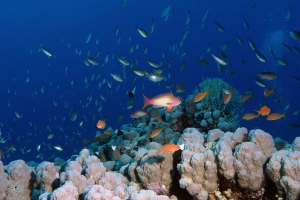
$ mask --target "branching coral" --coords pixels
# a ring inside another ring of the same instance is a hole
[[[227,122],[233,123],[237,124],[241,115],[242,111],[241,108],[241,104],[239,100],[241,96],[238,91],[228,84],[222,80],[218,78],[208,78],[204,80],[199,84],[200,90],[201,92],[207,91],[208,93],[206,97],[202,100],[203,107],[202,108],[206,110],[209,109],[218,110],[221,112],[221,116],[224,117]],[[230,100],[227,104],[224,104],[223,101],[225,95],[224,89],[229,90],[227,91],[232,91],[232,96]],[[198,92],[198,89],[195,90],[195,96]]]

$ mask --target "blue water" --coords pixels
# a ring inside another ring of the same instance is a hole
[[[203,78],[221,78],[243,94],[250,89],[255,93],[255,97],[243,105],[245,113],[258,110],[263,101],[275,112],[285,112],[284,107],[292,102],[286,118],[271,122],[262,117],[252,121],[241,121],[240,125],[250,130],[257,127],[290,142],[299,134],[300,129],[288,129],[289,124],[300,124],[300,115],[293,115],[294,111],[300,110],[300,84],[294,80],[292,76],[300,77],[300,56],[295,51],[287,52],[280,42],[300,48],[300,44],[289,36],[290,29],[300,30],[299,24],[300,2],[295,0],[258,1],[257,6],[249,11],[249,7],[252,1],[200,1],[196,0],[182,1],[149,1],[128,0],[126,8],[123,1],[88,1],[1,1],[0,34],[0,82],[1,133],[6,142],[0,144],[0,148],[4,152],[9,145],[15,144],[16,152],[3,155],[4,164],[17,159],[41,161],[35,157],[39,154],[43,154],[43,160],[47,160],[52,155],[66,159],[86,146],[81,140],[94,138],[96,132],[95,125],[98,119],[106,118],[107,126],[116,129],[133,120],[128,116],[135,110],[142,108],[142,92],[151,97],[169,91],[162,85],[174,81],[173,92],[178,83],[183,84],[188,91],[184,93],[176,94],[184,98],[191,93]],[[168,60],[172,60],[172,66],[162,73],[169,79],[158,84],[150,81],[144,77],[138,77],[126,66],[126,78],[121,84],[112,79],[111,73],[123,75],[123,67],[115,58],[123,55],[131,63],[138,61],[137,68],[151,71],[151,67],[144,60],[149,59],[168,67]],[[268,89],[277,88],[278,94],[268,98],[263,97],[263,89],[254,82],[255,73],[265,70],[275,72],[279,75],[278,80],[266,81]],[[224,68],[224,73],[220,74],[210,53],[219,54],[219,48],[230,41],[226,52],[230,64]],[[259,51],[266,56],[267,62],[263,63],[257,59],[248,42],[248,38],[255,42]],[[271,43],[277,57],[282,57],[288,61],[288,66],[276,66],[276,60],[270,55],[268,50]],[[132,89],[136,85],[136,99],[132,109],[127,109],[127,91]],[[87,67],[83,61],[88,51],[99,61],[100,65]],[[175,42],[179,45],[183,34],[188,28],[189,33],[178,53],[168,50]],[[54,55],[50,58],[37,50],[41,42],[45,48],[49,49]],[[160,16],[163,10],[173,3],[167,22]],[[148,32],[148,38],[141,37],[134,25],[136,24]],[[208,17],[203,30],[201,30],[201,21],[208,8],[210,9]],[[209,66],[203,66],[196,62],[203,52],[203,58],[209,62]],[[112,90],[107,86],[107,82],[98,89],[98,85],[105,78],[112,82]],[[69,121],[69,115],[74,109],[78,114],[76,121]],[[243,14],[251,26],[249,31],[245,29],[243,23]],[[219,31],[214,22],[222,24],[227,30],[223,33]],[[244,46],[239,45],[234,34],[240,35],[244,42]],[[291,5],[291,20],[286,20],[289,4]],[[184,51],[189,51],[183,59],[179,61],[179,54]],[[61,152],[54,149],[53,145],[60,145],[65,149]],[[95,104],[97,99],[103,108],[99,113]],[[191,14],[191,22],[187,27],[186,22],[189,10]],[[130,53],[130,47],[139,43],[139,48]],[[284,94],[280,104],[273,98]],[[125,119],[118,123],[117,118],[122,112]],[[150,33],[152,18],[155,24],[154,32]],[[91,40],[86,44],[86,37],[92,32]],[[86,107],[87,97],[92,97],[90,104]],[[107,63],[102,66],[107,53],[109,58]],[[180,66],[185,60],[185,68],[180,72]],[[52,139],[46,139],[50,133],[56,134]],[[40,152],[36,152],[38,144],[42,144]],[[114,29],[118,26],[119,33],[116,37]],[[83,53],[81,55],[75,54],[76,48]],[[83,127],[78,126],[80,121],[86,122]],[[90,86],[86,89],[85,76]],[[106,97],[106,102],[100,98],[100,94]],[[211,45],[211,51],[207,54],[206,49]],[[233,76],[229,75],[232,70],[237,70]],[[19,113],[23,118],[17,118],[15,112]],[[145,47],[148,47],[148,53],[144,54]],[[116,44],[121,35],[120,45]],[[40,93],[43,86],[45,93]],[[68,65],[67,75],[64,71]],[[99,57],[95,55],[101,50]],[[246,64],[241,64],[244,58]],[[91,80],[93,74],[96,79]],[[75,85],[70,84],[73,79]],[[25,154],[20,151],[24,148]],[[47,130],[48,125],[52,131]],[[28,76],[30,81],[25,81]]]

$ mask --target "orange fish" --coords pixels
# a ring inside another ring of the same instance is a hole
[[[147,96],[143,94],[144,99],[145,101],[144,105],[142,109],[146,108],[146,107],[151,105],[155,108],[162,108],[162,107],[166,108],[167,112],[171,112],[173,107],[177,106],[177,105],[181,104],[181,100],[179,98],[175,97],[173,93],[171,92],[169,93],[167,93],[161,94],[151,99],[147,97]]]
[[[159,149],[158,148],[159,152],[164,152],[169,153],[169,152],[173,153],[178,150],[180,150],[178,149],[184,150],[184,144],[180,145],[177,145],[172,143],[170,144],[166,144],[162,147]]]
[[[144,116],[148,114],[148,113],[142,110],[137,110],[131,114],[130,117],[133,118],[139,118]]]
[[[247,93],[249,94],[245,94],[241,97],[239,102],[242,103],[246,102],[247,101],[251,98],[255,96],[251,93]]]
[[[150,138],[153,138],[159,135],[163,129],[162,128],[158,128],[154,130],[153,130],[151,134],[150,133]]]
[[[223,103],[226,104],[230,101],[231,97],[232,97],[233,91],[231,90],[228,95],[226,92],[223,99]]]
[[[206,91],[204,92],[199,93],[194,97],[194,101],[195,103],[200,101],[205,98],[208,93],[208,91]]]
[[[158,115],[157,117],[156,115],[156,120],[159,122],[163,122],[163,120],[161,116],[162,115]]]
[[[251,120],[256,118],[260,115],[259,114],[251,113],[246,113],[242,118],[242,119],[247,120]]]
[[[275,93],[276,93],[275,89],[271,90],[266,88],[265,90],[264,88],[264,96],[267,97],[268,97],[274,94]]]
[[[267,120],[271,121],[276,120],[278,120],[284,117],[286,117],[285,113],[274,113],[270,114],[267,118]]]
[[[96,128],[103,129],[105,128],[106,124],[107,123],[103,120],[98,120],[97,125],[96,123]]]
[[[270,108],[265,105],[264,106],[263,105],[259,111],[257,111],[258,113],[258,115],[266,116],[270,114],[271,110]]]

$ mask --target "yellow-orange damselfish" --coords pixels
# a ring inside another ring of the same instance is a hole
[[[179,98],[175,97],[173,93],[171,92],[169,93],[167,93],[161,94],[151,99],[145,95],[143,93],[144,101],[145,99],[144,105],[142,109],[146,108],[146,107],[151,105],[155,108],[162,108],[162,107],[166,108],[167,112],[171,112],[173,107],[177,106],[177,105],[181,104],[181,100]]]
[[[208,93],[208,91],[203,92],[199,93],[194,97],[194,102],[198,102],[205,98]]]

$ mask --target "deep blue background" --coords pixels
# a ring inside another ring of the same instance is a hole
[[[2,137],[6,138],[6,143],[0,145],[4,152],[7,146],[15,144],[17,151],[8,158],[6,153],[2,159],[5,164],[14,159],[35,160],[38,153],[42,153],[47,161],[52,154],[66,159],[86,146],[81,142],[85,138],[93,138],[96,131],[94,127],[97,119],[107,117],[107,126],[117,130],[123,124],[131,122],[130,113],[142,107],[142,92],[151,97],[168,91],[162,84],[152,83],[144,77],[138,77],[127,68],[127,77],[122,84],[113,80],[109,73],[122,74],[123,68],[114,57],[124,55],[130,63],[138,62],[137,68],[151,71],[150,66],[143,60],[150,59],[167,66],[168,60],[172,60],[172,66],[163,72],[165,77],[171,76],[164,84],[171,82],[183,84],[189,92],[178,94],[184,98],[194,90],[203,77],[218,77],[229,83],[244,95],[250,88],[255,93],[255,97],[244,104],[245,113],[259,109],[260,104],[264,102],[275,112],[285,112],[283,107],[292,102],[287,118],[271,122],[262,117],[252,121],[240,121],[249,130],[259,127],[273,135],[278,136],[290,142],[299,134],[299,129],[288,129],[289,124],[300,123],[300,115],[293,116],[294,111],[300,110],[300,84],[294,80],[292,76],[300,77],[300,55],[285,50],[281,42],[300,48],[300,44],[289,36],[289,29],[300,30],[299,22],[300,2],[295,0],[259,1],[255,9],[249,10],[251,0],[243,1],[234,0],[224,1],[204,1],[192,0],[186,1],[128,0],[126,8],[123,1],[90,1],[11,1],[5,0],[0,2],[1,13],[0,22],[0,96],[0,117]],[[285,94],[279,106],[273,97],[264,98],[263,89],[254,82],[255,73],[266,70],[277,72],[279,79],[267,82],[267,87],[271,89],[277,88],[278,95]],[[220,75],[211,53],[218,54],[219,47],[230,42],[226,51],[229,61],[224,73]],[[186,22],[188,11],[191,11],[191,22],[188,27],[189,33],[178,53],[169,51],[170,44],[180,43],[183,34],[187,29]],[[126,92],[134,87],[133,82],[135,76],[137,88],[135,106],[130,110],[126,110],[127,100]],[[89,49],[94,58],[100,49],[99,66],[84,66],[83,59]],[[247,38],[255,42],[258,48],[267,58],[267,62],[263,63],[258,60],[248,43]],[[271,43],[277,57],[284,57],[288,62],[288,66],[276,66],[276,60],[269,55],[268,48]],[[42,41],[45,48],[49,49],[55,56],[49,58],[37,49]],[[112,82],[112,94],[106,94],[109,89],[106,82],[98,91],[98,85],[105,77]],[[173,4],[167,22],[159,16],[169,4]],[[142,38],[136,29],[135,24],[148,31],[148,38]],[[205,67],[196,62],[202,53],[210,65]],[[69,115],[72,109],[78,111],[78,119],[74,122],[69,121]],[[209,7],[210,11],[204,29],[200,29],[203,16]],[[223,33],[218,30],[214,22],[222,24],[227,30]],[[96,98],[104,108],[99,114],[95,105]],[[243,14],[250,24],[250,30],[245,29],[243,23]],[[244,40],[245,46],[239,45],[234,34],[238,35]],[[59,144],[64,147],[64,151],[59,152],[51,146]],[[291,7],[291,21],[286,20],[289,3]],[[184,51],[189,51],[184,59],[179,61],[179,54]],[[123,123],[117,123],[117,118],[120,113],[124,113]],[[47,125],[55,135],[51,140],[46,139],[49,133]],[[84,115],[88,120],[83,128],[77,124],[84,119]],[[88,101],[87,97],[92,95],[93,99],[87,108],[83,107]],[[154,33],[150,33],[152,17],[155,23]],[[139,43],[139,48],[130,53],[130,47]],[[85,43],[86,37],[92,31],[90,43]],[[101,67],[107,53],[109,57],[108,63]],[[84,78],[87,74],[89,87],[85,88]],[[25,154],[20,153],[22,148],[32,151]],[[181,72],[179,67],[185,60],[185,68]],[[81,57],[75,53],[76,48],[82,51]],[[41,151],[37,153],[36,146],[42,144]],[[15,110],[21,114],[22,118],[15,117]],[[119,35],[115,35],[115,27],[119,26]],[[210,54],[205,51],[210,45],[212,48]],[[107,101],[102,100],[99,95],[107,96]],[[236,74],[232,76],[228,74],[235,69]],[[25,79],[30,75],[30,81],[26,84]],[[116,45],[121,34],[121,44]],[[145,47],[148,47],[148,54],[144,54]],[[39,92],[43,85],[45,93]],[[74,79],[74,88],[69,84]],[[69,103],[70,107],[64,108],[65,103]],[[92,115],[96,115],[96,121],[92,120]],[[38,94],[32,98],[35,89]],[[68,65],[68,72],[66,76],[65,69]],[[73,134],[78,130],[81,135]],[[57,127],[62,127],[64,131],[60,131]],[[53,101],[57,102],[58,106],[54,106]],[[142,83],[146,88],[142,91]],[[116,92],[118,84],[121,88]],[[8,101],[12,107],[6,106]],[[245,64],[240,63],[245,58]],[[91,81],[93,73],[95,80]],[[27,74],[28,66],[31,71]],[[47,74],[48,69],[52,77]],[[101,78],[96,79],[99,73]],[[98,38],[99,44],[95,44]]]

